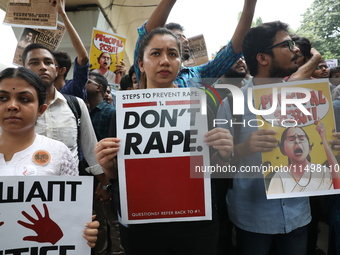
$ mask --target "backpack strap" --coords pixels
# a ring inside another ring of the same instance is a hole
[[[79,145],[80,133],[81,113],[81,109],[77,98],[75,96],[71,95],[63,94],[63,95],[67,101],[68,104],[76,119],[77,129],[77,141]]]

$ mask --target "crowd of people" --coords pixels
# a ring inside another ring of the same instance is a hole
[[[79,35],[68,18],[65,9],[65,0],[57,0],[51,2],[65,25],[77,55],[75,59],[72,79],[66,80],[72,62],[67,52],[51,51],[43,45],[31,42],[32,33],[23,38],[24,51],[22,55],[23,67],[5,69],[0,74],[0,108],[3,112],[1,121],[0,154],[4,159],[3,166],[6,170],[6,175],[22,175],[14,170],[16,165],[29,164],[28,159],[35,147],[44,148],[54,157],[50,164],[37,167],[36,175],[94,175],[93,194],[93,211],[97,219],[88,224],[84,235],[94,255],[118,254],[135,255],[151,254],[156,255],[178,254],[193,255],[253,254],[308,255],[327,254],[317,247],[318,222],[327,218],[330,229],[328,255],[340,254],[340,195],[267,199],[264,178],[250,178],[242,173],[232,179],[212,179],[212,220],[122,225],[119,221],[120,216],[117,156],[120,140],[117,136],[115,99],[108,83],[119,81],[121,90],[196,87],[199,80],[208,79],[211,87],[221,84],[232,84],[242,89],[245,99],[243,120],[248,121],[257,117],[248,109],[246,89],[254,86],[306,79],[328,79],[333,102],[337,130],[340,132],[340,67],[329,68],[320,54],[307,38],[290,34],[288,25],[280,21],[269,22],[250,29],[257,0],[245,0],[241,16],[231,40],[220,50],[215,58],[207,63],[194,67],[184,67],[182,63],[190,57],[189,45],[182,26],[176,23],[165,24],[169,14],[177,0],[161,0],[147,21],[139,27],[134,57],[134,64],[127,71],[124,62],[117,63],[116,73],[109,70],[112,60],[110,54],[103,53],[98,57],[99,69],[90,71],[88,54]],[[261,153],[272,151],[280,144],[282,153],[289,158],[289,164],[299,165],[310,164],[309,153],[312,147],[309,137],[302,128],[287,128],[280,141],[275,136],[277,131],[244,125],[238,129],[227,123],[214,127],[210,126],[204,140],[211,149],[209,155],[212,163],[227,166],[231,164],[237,167],[262,165]],[[219,106],[208,100],[209,118],[230,119],[234,118],[231,106],[230,90],[215,88],[223,101]],[[340,151],[340,133],[333,132],[334,139],[327,142],[324,127],[320,125],[316,129],[322,139],[329,165],[339,164],[331,149]],[[270,190],[298,189],[295,185],[303,177],[287,175],[291,180],[288,188],[276,178],[270,185]],[[326,187],[339,188],[337,175],[328,173]],[[289,148],[301,143],[301,153],[292,155]],[[24,156],[20,162],[14,155],[19,153]]]

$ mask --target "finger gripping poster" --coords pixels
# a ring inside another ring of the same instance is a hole
[[[92,177],[38,176],[10,177],[6,176],[1,178],[0,187],[0,254],[85,254],[90,254],[91,250],[83,236],[83,232],[86,223],[92,221],[92,191],[88,188],[92,186]]]
[[[118,155],[118,170],[121,200],[122,220],[126,224],[176,221],[211,220],[211,200],[210,179],[203,173],[199,175],[192,175],[196,166],[209,165],[209,148],[203,141],[205,132],[207,132],[207,117],[204,112],[202,100],[205,96],[203,91],[198,89],[173,89],[155,89],[124,91],[117,91],[117,137],[121,139]]]
[[[279,198],[323,195],[340,193],[340,168],[337,159],[338,152],[332,149],[331,140],[336,139],[333,135],[335,130],[334,114],[328,81],[319,79],[284,83],[279,85],[259,86],[254,86],[254,95],[255,109],[258,110],[257,123],[259,129],[270,129],[276,131],[277,146],[269,152],[262,153],[262,168],[268,198]]]

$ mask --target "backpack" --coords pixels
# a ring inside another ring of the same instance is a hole
[[[67,101],[68,104],[74,115],[76,119],[78,131],[78,139],[76,140],[79,140],[80,126],[81,119],[80,121],[81,115],[81,111],[79,103],[76,97],[72,95],[63,94],[63,95]]]
[[[68,105],[70,108],[76,119],[77,129],[77,137],[78,151],[78,155],[79,155],[81,151],[80,142],[80,136],[81,112],[82,114],[81,109],[78,100],[76,97],[76,96],[64,94],[63,95],[67,101]],[[92,176],[84,169],[89,166],[85,159],[86,158],[80,159],[79,157],[79,166],[78,164],[79,175]]]

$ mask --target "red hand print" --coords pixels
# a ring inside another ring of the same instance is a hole
[[[47,242],[53,244],[53,245],[59,241],[63,236],[63,233],[59,226],[52,220],[50,219],[48,209],[46,205],[47,204],[43,204],[45,217],[43,217],[34,204],[32,207],[36,214],[38,218],[39,219],[35,219],[29,215],[24,211],[22,211],[22,213],[27,219],[33,223],[34,224],[30,224],[19,220],[18,223],[23,226],[27,228],[31,229],[36,232],[37,236],[27,236],[23,238],[23,240],[30,241],[35,241],[41,243]]]

